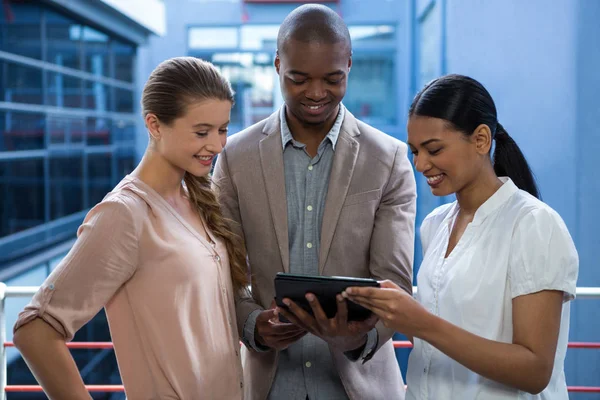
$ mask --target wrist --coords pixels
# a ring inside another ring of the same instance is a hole
[[[416,332],[412,336],[416,337],[429,343],[431,343],[435,340],[437,332],[439,332],[441,328],[441,324],[443,320],[437,316],[425,310],[421,325]]]

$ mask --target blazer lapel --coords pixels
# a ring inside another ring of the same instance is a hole
[[[332,168],[330,175],[328,188],[322,222],[321,233],[321,239],[319,257],[319,273],[323,272],[340,213],[348,191],[359,150],[359,142],[353,138],[360,134],[355,119],[347,109],[340,133],[336,145]]]
[[[269,204],[269,208],[274,226],[283,267],[285,272],[289,272],[289,250],[288,229],[287,206],[282,143],[279,122],[279,110],[271,115],[262,132],[267,136],[260,141],[259,147],[262,170]]]

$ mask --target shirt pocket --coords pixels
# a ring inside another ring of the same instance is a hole
[[[343,207],[358,204],[364,203],[372,201],[379,200],[381,196],[381,189],[377,189],[350,195],[346,197]]]

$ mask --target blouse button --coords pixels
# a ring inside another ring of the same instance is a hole
[[[52,282],[51,284],[48,285],[48,287],[50,290],[54,290],[55,286]]]
[[[217,255],[213,258],[218,262],[220,262],[221,259],[219,255]]]

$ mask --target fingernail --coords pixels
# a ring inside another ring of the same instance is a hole
[[[351,288],[347,288],[345,291],[345,293],[350,294],[352,294],[352,290]]]
[[[284,299],[283,302],[285,305],[289,307],[291,303],[289,299]]]
[[[337,295],[336,297],[338,302],[342,302],[344,301],[344,297],[341,295]]]
[[[348,298],[348,293],[345,291],[344,290],[341,294],[343,298]]]
[[[311,294],[307,294],[306,297],[308,300],[309,301],[311,302],[315,300],[315,296]]]
[[[280,309],[276,308],[274,310],[274,316],[277,316],[279,314],[279,310]]]

